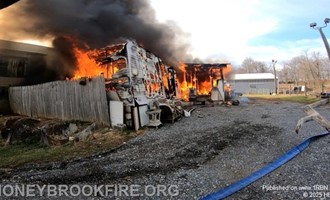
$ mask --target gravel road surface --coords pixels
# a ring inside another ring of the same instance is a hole
[[[161,128],[155,129],[150,128],[144,134],[133,139],[114,151],[87,158],[82,158],[70,161],[41,164],[27,164],[8,173],[0,173],[2,180],[1,185],[32,184],[46,185],[89,186],[112,186],[110,197],[101,192],[91,195],[85,194],[78,197],[68,195],[52,197],[55,199],[188,199],[198,199],[210,193],[217,191],[263,167],[293,147],[311,136],[326,131],[314,122],[307,123],[298,135],[294,132],[296,123],[305,114],[302,110],[303,104],[295,103],[259,100],[243,97],[239,106],[228,107],[224,106],[197,105],[190,118],[183,118],[173,124],[164,124]],[[330,163],[330,137],[327,136],[314,142],[304,151],[292,160],[266,176],[226,199],[320,199],[328,194],[330,199],[330,175],[329,171]],[[329,120],[330,118],[330,106],[326,105],[316,109]],[[48,199],[50,198],[37,196],[32,199]]]

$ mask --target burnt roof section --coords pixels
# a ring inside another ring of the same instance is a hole
[[[163,61],[159,57],[150,51],[146,49],[142,46],[137,43],[136,41],[132,41],[128,40],[127,42],[123,43],[116,44],[105,46],[107,47],[101,48],[99,49],[94,52],[93,52],[88,56],[96,60],[96,62],[97,62],[103,65],[112,61],[111,57],[114,56],[122,55],[127,56],[127,46],[128,42],[132,42],[140,48],[144,49],[147,55],[147,57],[151,54],[158,58],[160,62]]]
[[[223,68],[228,66],[229,65],[231,64],[229,63],[214,63],[210,64],[206,63],[207,64],[201,63],[185,63],[186,67],[191,68],[197,67],[204,68]]]
[[[125,53],[123,52],[125,48],[127,43],[120,43],[122,44],[111,45],[104,47],[106,48],[101,48],[93,52],[88,55],[91,59],[92,58],[98,63],[102,65],[109,63],[112,61],[111,56],[119,55]]]

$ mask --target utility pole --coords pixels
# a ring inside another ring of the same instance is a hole
[[[310,27],[314,29],[319,31],[320,34],[326,49],[328,55],[329,61],[330,59],[330,49],[329,44],[326,37],[325,36],[322,29],[326,27],[327,27],[327,25],[330,21],[330,19],[329,18],[325,18],[324,21],[324,23],[325,25],[321,27],[317,27],[317,23],[314,22],[310,24]]]
[[[277,62],[276,60],[272,60],[272,62],[274,73],[274,90],[273,94],[275,94],[276,96],[277,92],[277,79],[275,78],[277,78],[276,74],[276,70],[275,65]]]
[[[318,27],[316,22],[310,23],[310,27],[314,29],[319,31],[320,34],[326,49],[328,56],[329,62],[330,60],[330,49],[329,44],[325,35],[322,29],[326,27],[327,27],[327,25],[330,21],[330,19],[329,18],[325,18],[324,21],[324,26],[320,27]],[[324,91],[324,86],[322,82],[322,94]],[[306,83],[305,86],[305,95],[306,97],[306,92],[307,88],[306,87]]]

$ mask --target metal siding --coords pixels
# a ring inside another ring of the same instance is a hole
[[[233,90],[238,93],[249,94],[268,94],[273,92],[274,88],[274,80],[272,79],[268,79],[270,80],[235,80],[228,82],[230,83]]]

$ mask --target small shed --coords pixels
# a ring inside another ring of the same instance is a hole
[[[245,74],[233,74],[229,77],[228,82],[231,86],[231,89],[235,91],[234,92],[238,93],[247,94],[271,94],[276,92],[277,93],[278,92],[279,84],[278,78],[277,76],[275,81],[275,77],[274,74],[270,73],[247,73]],[[273,91],[275,90],[275,87],[277,91]]]

